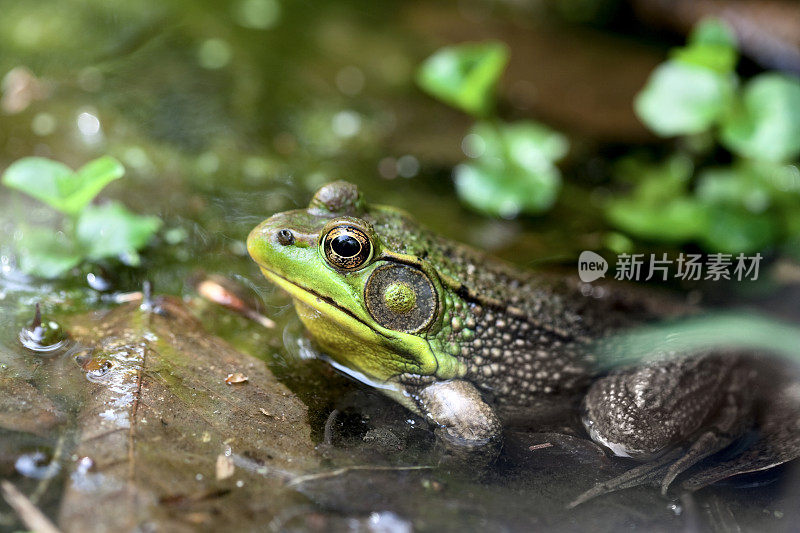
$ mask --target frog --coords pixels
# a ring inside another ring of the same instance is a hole
[[[500,449],[505,426],[522,423],[537,427],[553,426],[577,413],[586,436],[613,455],[635,460],[637,465],[618,476],[597,483],[571,503],[577,505],[600,494],[648,483],[660,485],[664,495],[679,475],[684,489],[695,490],[730,476],[781,464],[800,456],[800,397],[796,381],[781,378],[782,372],[759,371],[744,352],[713,350],[689,354],[667,354],[611,371],[599,369],[594,348],[599,341],[642,324],[697,312],[694,305],[677,298],[656,298],[620,284],[587,284],[571,276],[524,269],[430,231],[402,209],[367,203],[356,184],[338,180],[319,188],[306,208],[274,214],[249,232],[246,248],[264,276],[291,296],[299,319],[327,361],[338,370],[378,390],[429,422],[440,440],[456,450]],[[762,432],[745,453],[696,471],[706,458],[733,446],[757,426]],[[766,401],[753,391],[770,390],[774,397]],[[764,406],[781,404],[780,410]]]

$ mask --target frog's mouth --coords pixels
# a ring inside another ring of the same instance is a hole
[[[311,289],[294,282],[275,272],[259,265],[262,272],[268,279],[287,292],[291,296],[333,320],[341,325],[352,328],[354,320],[373,335],[377,334],[389,341],[390,337],[384,333],[376,329],[347,309],[340,307],[330,298],[320,294]]]
[[[392,337],[370,326],[352,312],[336,305],[334,301],[294,282],[273,271],[259,265],[265,277],[284,290],[301,305],[297,307],[301,319],[314,336],[315,327],[304,319],[302,307],[310,308],[322,315],[323,321],[315,320],[316,324],[327,321],[368,345],[396,354],[396,350],[392,349]],[[398,373],[394,372],[382,373],[371,370],[346,357],[340,362],[333,351],[328,353],[325,359],[340,371],[355,379],[373,387],[380,389],[400,403],[412,410],[417,409],[409,400],[402,387],[394,379]]]

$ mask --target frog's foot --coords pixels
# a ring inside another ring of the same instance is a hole
[[[662,494],[666,492],[676,477],[707,457],[727,447],[744,433],[751,424],[752,398],[747,392],[752,375],[749,370],[736,364],[736,359],[706,356],[693,359],[658,362],[639,368],[615,373],[598,381],[591,387],[584,403],[584,424],[592,439],[608,448],[617,455],[648,461],[615,478],[598,484],[569,505],[574,506],[604,493],[646,484],[660,484]]]
[[[773,394],[765,401],[761,407],[758,419],[759,438],[740,455],[693,474],[682,482],[682,488],[693,491],[735,475],[766,470],[800,457],[800,384],[796,381],[787,381],[773,389]]]
[[[484,451],[488,448],[499,450],[502,440],[502,425],[494,410],[482,399],[477,389],[468,382],[460,380],[435,382],[420,389],[413,396],[418,407],[428,421],[436,427],[435,434],[447,445],[463,451],[471,449]]]

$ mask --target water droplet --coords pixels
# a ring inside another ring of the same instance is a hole
[[[98,135],[101,129],[101,125],[98,117],[91,113],[87,112],[81,112],[78,116],[76,122],[79,131],[86,137],[93,137]]]
[[[41,312],[38,302],[35,307],[35,312],[33,320],[30,325],[25,327],[20,331],[19,336],[20,343],[26,348],[44,357],[52,357],[64,352],[69,344],[59,324],[53,321],[42,322]]]

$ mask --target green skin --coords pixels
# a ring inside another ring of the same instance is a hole
[[[439,436],[453,445],[472,448],[499,443],[503,424],[523,420],[536,423],[557,422],[583,406],[583,422],[591,438],[620,455],[643,459],[666,456],[675,446],[694,442],[702,428],[714,427],[733,435],[745,430],[742,420],[750,420],[753,402],[743,391],[753,386],[737,358],[708,354],[648,365],[597,379],[589,343],[615,331],[647,321],[690,311],[686,306],[648,297],[609,285],[587,297],[578,282],[522,271],[478,251],[446,239],[418,225],[411,216],[395,208],[366,204],[354,184],[334,182],[318,190],[307,209],[278,213],[255,228],[247,238],[248,251],[266,277],[293,296],[297,312],[313,339],[336,367],[381,390],[434,425]],[[326,247],[326,237],[355,231],[363,236],[364,255],[343,267]],[[682,449],[692,457],[665,475],[664,490],[676,475],[696,462],[693,458],[724,447],[721,440],[709,445],[707,438],[699,453],[688,445]]]

